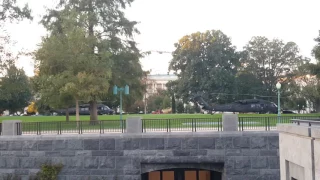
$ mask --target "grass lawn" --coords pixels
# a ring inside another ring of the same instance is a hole
[[[223,116],[220,114],[216,114],[212,115],[208,114],[146,114],[148,115],[140,114],[136,114],[134,115],[123,115],[123,119],[125,119],[129,116],[139,116],[143,118],[144,119],[170,119],[189,118],[220,118]],[[21,120],[24,122],[46,122],[61,121],[65,121],[65,116],[0,116],[0,121],[7,120]],[[239,114],[239,117],[277,117],[277,114]],[[120,115],[101,115],[97,118],[100,120],[118,120],[120,119]],[[303,116],[316,116],[320,117],[320,114],[282,114],[281,116],[289,117],[298,116],[296,117]],[[80,116],[80,120],[83,121],[88,121],[90,118],[90,116]],[[70,121],[75,121],[75,116],[70,116]]]

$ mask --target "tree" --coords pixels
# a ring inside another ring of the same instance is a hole
[[[6,69],[6,75],[1,79],[0,88],[1,95],[0,98],[1,105],[0,109],[3,110],[9,110],[9,112],[13,113],[17,111],[23,111],[23,108],[27,106],[32,96],[31,92],[30,85],[28,78],[25,74],[25,73],[23,69],[19,69],[12,63],[8,63]]]
[[[118,63],[117,60],[124,58],[126,63],[121,62],[121,66],[116,66],[122,68],[125,66],[129,66],[126,69],[130,70],[130,67],[139,66],[136,57],[140,56],[139,51],[136,47],[136,44],[132,38],[133,34],[138,32],[136,28],[134,27],[137,23],[133,21],[129,21],[124,15],[122,10],[132,3],[132,0],[125,1],[121,0],[102,1],[100,0],[61,0],[56,9],[48,11],[50,12],[43,18],[43,23],[47,29],[51,29],[54,34],[62,33],[61,32],[63,28],[61,24],[62,20],[61,12],[76,11],[77,14],[83,16],[81,27],[84,29],[89,38],[95,39],[97,43],[88,46],[87,56],[94,56],[95,47],[98,46],[99,54],[101,55],[110,54],[113,61],[107,63],[111,69],[114,69],[113,65]],[[89,91],[84,94],[88,95],[86,98],[90,104],[90,120],[97,120],[97,115],[96,108],[97,102],[101,97],[100,91],[94,87],[94,91]],[[137,74],[129,72],[128,76],[135,76],[141,72],[138,69]],[[94,75],[86,80],[90,80],[95,81]],[[107,77],[105,81],[109,82],[112,78]],[[124,86],[121,82],[118,86]],[[135,84],[131,84],[132,88]],[[129,83],[130,79],[126,82]],[[98,67],[104,67],[103,65]]]
[[[177,94],[178,88],[177,90],[178,81],[169,81],[166,85],[168,93],[171,97],[171,103],[172,113],[175,114],[176,112],[176,95],[174,94]]]
[[[167,96],[165,96],[162,101],[162,105],[161,103],[162,109],[170,108],[171,104],[171,101],[169,97]]]
[[[78,15],[76,11],[71,11],[67,12],[63,11],[60,17],[61,21],[61,33],[54,33],[43,39],[41,47],[36,53],[36,57],[38,62],[39,76],[41,86],[41,95],[51,98],[48,102],[53,106],[68,108],[71,104],[72,100],[75,100],[76,108],[76,118],[79,122],[79,100],[82,99],[88,102],[95,100],[104,95],[108,92],[109,84],[107,80],[110,78],[110,65],[109,53],[106,52],[107,45],[105,41],[98,42],[96,38],[92,36],[87,36],[86,30],[82,26],[84,17]],[[100,51],[93,54],[91,52],[91,47],[93,46],[97,47]],[[96,103],[92,110],[94,113],[98,113]],[[94,121],[98,119],[90,119]]]
[[[312,50],[312,54],[315,58],[316,60],[316,64],[310,64],[309,68],[312,74],[318,76],[316,77],[320,78],[320,30],[319,32],[319,36],[313,40],[317,41],[315,42],[317,43]]]
[[[270,40],[265,37],[256,36],[258,37],[253,37],[245,47],[242,53],[241,60],[242,68],[248,73],[256,78],[252,77],[258,85],[262,82],[262,86],[257,86],[263,91],[259,91],[265,95],[272,96],[276,95],[276,90],[275,86],[278,81],[281,81],[283,85],[282,90],[283,92],[286,88],[285,85],[292,80],[298,67],[310,61],[309,59],[302,57],[299,53],[299,49],[297,45],[293,42],[288,42],[286,43],[281,40],[277,39]]]
[[[184,105],[182,101],[178,101],[177,106],[177,112],[179,113],[183,113],[184,111]]]
[[[28,4],[24,5],[24,7],[22,8],[17,5],[17,0],[1,0],[0,3],[0,22],[4,22],[8,20],[11,22],[15,20],[21,20],[25,18],[30,19],[32,19],[31,12],[31,11],[28,6]],[[2,25],[1,23],[0,26]]]
[[[235,75],[237,72],[237,68],[239,65],[239,53],[236,52],[235,48],[231,43],[229,38],[220,31],[212,30],[202,33],[198,32],[187,35],[180,39],[175,45],[176,50],[173,53],[173,58],[170,63],[169,70],[173,70],[178,76],[178,81],[177,85],[178,89],[178,94],[180,95],[184,102],[189,101],[192,94],[199,93],[205,93],[203,96],[214,102],[224,103],[232,100],[232,98],[219,96],[219,93],[234,93]]]
[[[306,82],[305,80],[306,86],[303,87],[302,92],[303,97],[307,98],[305,99],[307,100],[313,104],[313,108],[314,108],[316,112],[320,112],[320,81],[318,78],[314,77],[309,77],[311,78],[306,78]]]

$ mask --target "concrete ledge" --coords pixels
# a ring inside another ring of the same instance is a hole
[[[277,124],[277,129],[279,133],[283,132],[288,133],[295,134],[303,136],[310,137],[311,135],[311,128],[307,126],[301,126],[290,124]]]
[[[77,139],[97,139],[120,138],[151,138],[155,137],[160,138],[166,138],[173,137],[171,138],[187,137],[185,138],[192,137],[234,137],[234,136],[241,137],[246,137],[277,136],[279,135],[278,131],[239,131],[235,132],[185,132],[163,133],[138,133],[140,134],[132,133],[120,133],[114,134],[116,133],[104,134],[73,134],[51,135],[32,135],[10,136],[0,136],[0,141],[13,141],[36,140],[56,140]]]
[[[320,128],[318,127],[311,127],[311,137],[318,139],[320,139]]]

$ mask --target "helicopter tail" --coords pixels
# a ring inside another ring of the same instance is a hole
[[[192,101],[198,104],[201,108],[201,109],[205,110],[212,111],[214,110],[212,106],[211,106],[205,101],[203,99],[200,95],[196,95],[194,96],[190,99],[194,100]]]

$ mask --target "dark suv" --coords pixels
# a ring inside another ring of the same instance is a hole
[[[101,115],[105,114],[112,115],[114,114],[114,110],[113,110],[107,106],[102,104],[98,104],[98,114]]]

